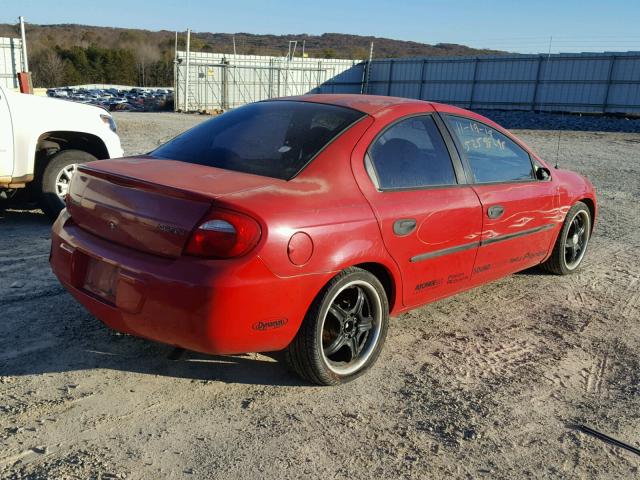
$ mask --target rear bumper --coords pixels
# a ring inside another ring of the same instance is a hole
[[[53,226],[50,264],[53,271],[63,285],[90,313],[115,330],[204,353],[223,354],[279,350],[286,347],[294,337],[313,298],[331,275],[309,275],[285,278],[276,277],[257,256],[231,260],[209,260],[187,257],[171,259],[147,254],[107,242],[77,227],[64,211]],[[108,301],[84,288],[87,263],[90,258],[113,265],[117,272],[113,296]]]

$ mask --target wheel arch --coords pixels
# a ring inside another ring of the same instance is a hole
[[[74,131],[50,131],[44,133],[39,136],[36,144],[35,159],[35,166],[34,171],[37,178],[41,175],[46,165],[52,156],[62,150],[80,150],[88,153],[99,159],[104,159],[109,158],[109,151],[104,141],[99,137],[89,133]]]
[[[352,267],[359,268],[368,272],[375,276],[381,283],[387,296],[390,314],[396,312],[403,310],[402,300],[399,293],[402,292],[400,273],[394,270],[383,261],[375,260],[345,263],[319,284],[317,289],[312,296],[309,305],[313,302],[331,280],[345,270]]]
[[[109,158],[109,151],[104,141],[98,136],[90,133],[74,131],[50,131],[39,135],[36,147],[36,151],[47,149],[56,148],[56,144],[58,150],[64,150],[75,149],[84,151],[91,154],[99,159],[104,159]]]
[[[393,273],[384,264],[377,262],[365,262],[352,265],[351,266],[363,269],[363,270],[367,271],[376,277],[382,284],[388,299],[389,305],[389,311],[392,312],[398,307],[398,297],[397,292],[400,291]]]
[[[579,200],[579,201],[585,204],[588,208],[590,213],[591,219],[591,232],[593,231],[595,222],[596,214],[596,208],[595,203],[592,198],[587,197],[585,197]]]

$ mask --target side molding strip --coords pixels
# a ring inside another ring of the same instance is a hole
[[[409,261],[413,263],[446,255],[463,251],[470,249],[475,248],[481,245],[481,242],[474,242],[470,243],[448,248],[425,253],[414,256]]]
[[[546,224],[541,226],[519,232],[497,236],[492,238],[485,239],[480,242],[480,246],[496,243],[498,242],[515,238],[540,232],[554,227],[554,224]]]
[[[410,262],[413,263],[422,261],[467,250],[470,249],[487,245],[540,232],[553,228],[556,225],[552,223],[519,232],[497,236],[492,238],[485,239],[479,242],[474,242],[453,247],[420,254],[410,258]]]

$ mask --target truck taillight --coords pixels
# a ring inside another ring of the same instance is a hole
[[[256,246],[260,239],[261,235],[260,225],[253,219],[245,214],[225,209],[212,209],[208,214],[193,231],[185,249],[185,254],[195,256],[211,258],[230,258],[242,256],[247,253]]]

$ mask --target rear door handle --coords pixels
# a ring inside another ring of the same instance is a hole
[[[500,205],[497,205],[489,207],[487,213],[488,217],[493,219],[498,218],[503,215],[504,211],[504,207]]]
[[[416,227],[417,223],[415,219],[397,219],[393,225],[393,229],[394,233],[398,236],[404,236],[410,234]]]

